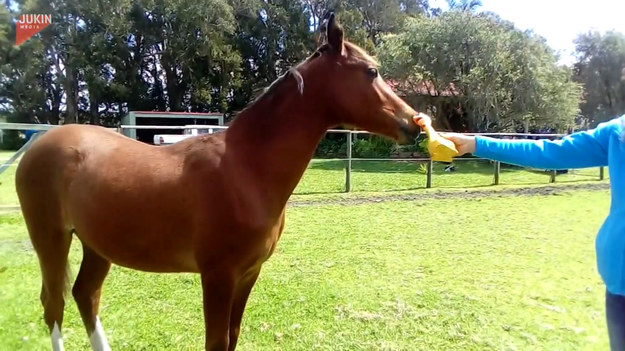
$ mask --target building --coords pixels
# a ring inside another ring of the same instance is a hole
[[[179,112],[141,111],[132,111],[122,118],[121,123],[122,126],[173,126],[196,125],[224,125],[224,115],[221,113],[201,113]],[[148,143],[153,143],[154,134],[182,134],[184,130],[178,129],[143,129],[123,128],[122,133],[131,138]]]

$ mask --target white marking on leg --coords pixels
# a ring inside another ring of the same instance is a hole
[[[111,350],[109,346],[102,326],[98,316],[96,316],[95,321],[95,328],[90,337],[90,341],[92,350],[97,351],[109,351]]]
[[[63,342],[62,335],[59,328],[57,323],[55,321],[51,335],[52,350],[55,351],[64,351],[64,347]]]

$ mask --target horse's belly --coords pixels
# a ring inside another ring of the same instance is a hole
[[[172,216],[142,216],[138,213],[129,216],[111,215],[80,212],[75,212],[74,221],[74,227],[76,234],[83,243],[113,263],[118,265],[141,270],[159,272],[197,272],[197,266],[192,247],[191,229]]]
[[[125,267],[148,271],[167,272],[198,271],[192,248],[192,217],[187,208],[188,202],[176,179],[172,176],[156,179],[146,167],[139,167],[133,174],[134,178],[125,178],[114,172],[103,172],[97,173],[85,172],[75,175],[65,199],[67,214],[76,233],[83,243],[113,263]],[[95,169],[92,164],[83,166],[86,169]],[[163,176],[164,172],[156,173]]]
[[[83,243],[116,265],[139,270],[155,272],[198,272],[193,250],[180,242],[187,241],[183,237],[178,241],[164,238],[161,233],[149,232],[140,233],[127,231],[106,231],[101,228],[94,230],[81,230],[77,228],[77,235]]]

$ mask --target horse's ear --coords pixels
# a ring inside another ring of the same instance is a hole
[[[332,50],[338,53],[342,54],[344,50],[343,39],[344,41],[344,33],[342,27],[336,21],[334,13],[330,13],[326,25],[326,35],[327,41]]]

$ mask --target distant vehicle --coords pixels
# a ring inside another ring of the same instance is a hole
[[[183,134],[158,134],[154,135],[153,141],[155,145],[170,145],[178,142],[185,139],[199,135],[208,134],[214,134],[222,131],[223,129],[219,128],[215,128],[211,126],[187,125],[183,131]]]

